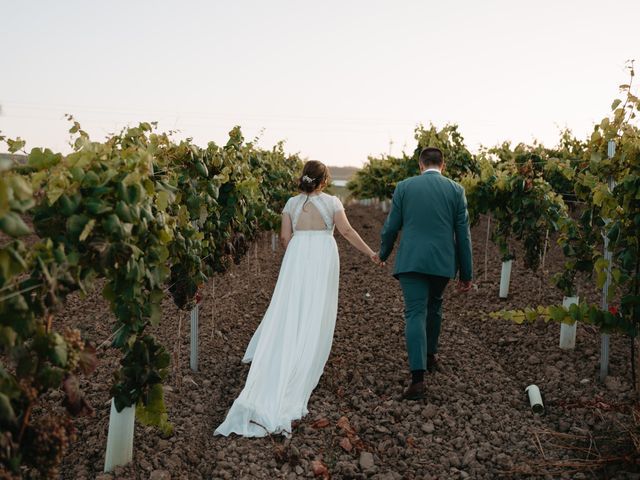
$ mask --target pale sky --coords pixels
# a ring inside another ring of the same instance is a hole
[[[0,71],[0,129],[5,135],[27,139],[28,147],[45,146],[67,153],[68,136],[64,113],[72,113],[95,140],[138,121],[158,121],[161,129],[176,129],[199,144],[226,142],[228,130],[239,123],[248,139],[261,134],[260,145],[266,147],[285,139],[286,150],[333,165],[360,165],[371,155],[414,150],[413,128],[418,124],[457,122],[471,150],[506,140],[531,142],[535,138],[554,145],[560,128],[567,126],[582,138],[591,131],[594,122],[606,115],[621,83],[627,83],[625,60],[635,58],[640,71],[640,0],[465,0],[436,2],[429,0],[247,0],[219,1],[111,0],[102,2],[82,0],[0,0],[2,60]]]

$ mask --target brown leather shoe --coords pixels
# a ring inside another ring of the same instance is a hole
[[[430,354],[432,355],[427,355],[427,371],[430,373],[443,373],[446,371],[438,360],[436,354]]]
[[[424,382],[420,382],[411,385],[410,387],[406,389],[402,396],[402,400],[419,400],[425,398],[426,390]]]

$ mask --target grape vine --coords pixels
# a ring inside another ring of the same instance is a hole
[[[8,475],[19,475],[21,466],[35,469],[45,476],[54,476],[58,463],[75,434],[69,417],[44,416],[34,420],[30,415],[34,405],[51,389],[61,388],[65,393],[63,402],[71,416],[92,412],[78,388],[77,374],[88,374],[95,366],[95,352],[75,331],[55,332],[53,320],[56,309],[63,308],[65,296],[78,289],[87,290],[96,279],[105,279],[103,292],[116,319],[112,345],[122,350],[122,358],[111,389],[117,411],[135,405],[139,420],[172,431],[164,404],[162,383],[169,373],[170,355],[146,329],[162,322],[162,301],[168,291],[178,307],[188,309],[194,305],[199,287],[215,272],[224,272],[233,260],[238,262],[260,230],[276,228],[281,206],[291,192],[293,178],[301,163],[297,156],[286,156],[281,143],[267,152],[245,142],[239,127],[231,130],[228,143],[221,148],[212,142],[203,149],[186,140],[176,143],[169,135],[157,132],[154,124],[146,123],[127,128],[101,142],[94,142],[72,117],[73,153],[64,156],[47,149],[32,149],[24,166],[3,160],[0,184],[0,228],[10,239],[0,249],[0,347],[15,366],[0,369],[0,420],[3,426],[1,462]],[[17,238],[31,233],[27,220],[31,218],[38,238],[29,249]],[[2,138],[12,153],[23,148],[25,142]]]

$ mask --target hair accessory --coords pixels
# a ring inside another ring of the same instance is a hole
[[[302,178],[302,181],[308,183],[312,183],[316,180],[306,175],[305,174]]]

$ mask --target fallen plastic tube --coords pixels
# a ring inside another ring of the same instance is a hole
[[[532,411],[537,414],[542,414],[544,411],[544,406],[542,400],[541,394],[539,388],[533,384],[528,386],[525,390],[528,396]]]

